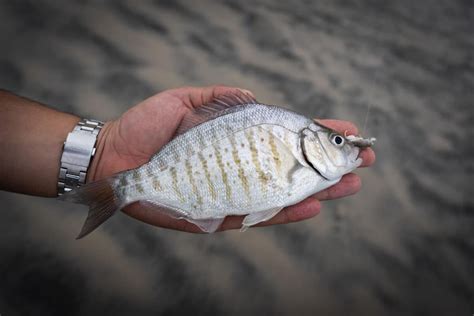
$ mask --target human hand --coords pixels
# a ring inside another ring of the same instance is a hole
[[[128,110],[118,119],[106,123],[98,137],[96,154],[91,164],[87,181],[90,182],[104,178],[128,169],[133,169],[147,162],[162,147],[171,140],[186,113],[204,104],[221,95],[234,93],[243,91],[237,88],[221,86],[203,87],[186,87],[164,91],[149,98]],[[354,194],[360,190],[361,182],[357,175],[352,173],[344,175],[339,183],[297,204],[284,209],[271,219],[255,226],[263,226],[300,221],[317,215],[321,210],[320,200],[330,200]],[[155,226],[190,232],[202,232],[199,228],[185,220],[178,220],[134,202],[123,209],[125,213],[139,220]],[[357,134],[357,128],[350,122],[334,120],[320,120],[321,123],[342,133]],[[219,230],[240,229],[243,216],[228,216],[222,224]],[[359,155],[363,160],[361,167],[370,166],[375,160],[374,152],[369,148],[364,148]]]

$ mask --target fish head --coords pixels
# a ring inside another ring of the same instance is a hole
[[[360,148],[346,139],[346,137],[331,129],[318,124],[310,124],[307,128],[303,129],[301,137],[301,145],[304,157],[309,165],[323,177],[328,180],[336,180],[360,166],[362,162],[362,158],[358,158]]]

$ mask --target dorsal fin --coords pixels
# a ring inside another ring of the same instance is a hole
[[[212,101],[193,110],[188,112],[184,117],[174,136],[182,134],[188,130],[200,124],[218,117],[228,112],[227,110],[234,107],[254,104],[258,104],[254,97],[247,93],[243,92],[238,92],[240,93],[225,94],[215,98]]]

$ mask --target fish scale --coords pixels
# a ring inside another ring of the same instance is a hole
[[[295,204],[315,193],[337,183],[343,175],[355,169],[361,162],[356,144],[372,144],[359,137],[352,143],[342,135],[303,116],[280,107],[261,104],[245,95],[224,97],[191,112],[185,118],[174,139],[166,145],[143,166],[85,186],[64,195],[65,199],[91,205],[90,212],[79,238],[89,233],[119,209],[134,202],[140,201],[154,207],[151,211],[162,212],[175,218],[183,218],[207,232],[215,231],[227,215],[246,215],[242,223],[243,228],[268,220],[277,214],[283,207]]]

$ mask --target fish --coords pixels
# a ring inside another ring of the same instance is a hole
[[[375,140],[343,135],[320,123],[283,107],[260,103],[252,96],[243,92],[218,97],[209,103],[195,109],[185,116],[173,139],[158,151],[148,162],[137,168],[119,173],[107,178],[81,186],[61,196],[61,200],[89,205],[89,214],[77,238],[82,238],[94,230],[119,210],[130,204],[137,202],[177,219],[184,219],[196,225],[204,232],[214,233],[228,215],[245,215],[241,230],[271,219],[285,207],[295,204],[314,194],[338,183],[343,176],[361,165],[362,160],[359,156],[359,147],[372,146]]]

